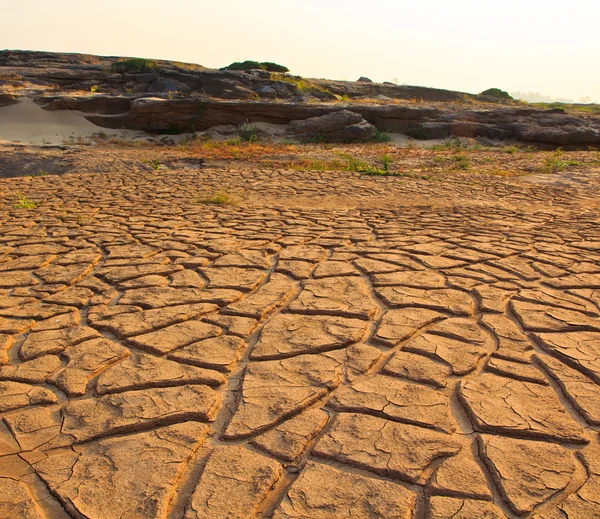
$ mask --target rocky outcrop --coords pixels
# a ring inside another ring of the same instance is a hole
[[[164,61],[151,61],[152,67],[139,72],[123,71],[123,67],[113,67],[123,58],[38,52],[2,51],[0,55],[0,78],[11,78],[0,80],[0,107],[14,103],[19,95],[31,96],[47,110],[78,110],[86,113],[89,121],[106,128],[143,130],[151,132],[182,132],[203,131],[215,126],[262,122],[285,125],[293,122],[287,134],[303,139],[321,133],[329,140],[356,141],[370,137],[376,128],[382,131],[405,133],[416,139],[446,138],[451,136],[505,140],[512,139],[537,145],[582,148],[600,145],[600,117],[594,114],[568,113],[561,109],[545,110],[509,104],[476,104],[477,96],[438,89],[361,81],[351,82],[297,78],[286,74],[272,74],[264,70],[242,71],[210,70],[200,66]],[[355,122],[338,123],[339,113],[354,113]],[[410,103],[399,104],[398,99],[409,99]],[[324,122],[306,120],[324,117]],[[10,90],[2,91],[3,84],[9,85]],[[91,91],[87,96],[81,90]]]
[[[274,74],[261,70],[241,71],[213,70],[197,65],[160,60],[152,60],[153,66],[152,70],[128,71],[113,66],[125,58],[58,53],[8,50],[0,52],[0,76],[18,76],[23,84],[39,89],[58,86],[62,90],[89,90],[94,87],[99,92],[113,95],[119,93],[138,94],[162,92],[175,92],[192,93],[223,99],[285,99],[300,98],[304,100],[312,98],[323,101],[335,100],[342,96],[353,98],[373,97],[379,94],[395,99],[421,99],[427,101],[458,101],[476,97],[465,93],[422,87],[402,86],[361,81],[357,82],[335,81],[316,79],[306,80],[285,74]],[[161,80],[176,82],[177,88],[158,86],[154,83]]]
[[[18,101],[15,97],[15,96],[8,94],[0,94],[0,108],[4,106],[8,106],[17,103]]]

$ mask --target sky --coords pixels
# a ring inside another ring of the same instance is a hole
[[[531,92],[551,98],[600,102],[600,0],[497,0],[344,0],[304,0],[297,2],[282,0],[102,0],[94,3],[77,0],[0,0],[0,10],[4,20],[0,34],[0,48],[76,52],[104,55],[134,56],[190,62],[216,68],[247,59],[278,62],[289,67],[292,73],[308,77],[353,80],[365,75],[373,80],[450,89],[474,93],[493,87],[512,92]]]

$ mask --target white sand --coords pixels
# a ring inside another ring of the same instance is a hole
[[[23,98],[18,104],[8,106],[0,108],[0,142],[17,143],[40,145],[58,145],[66,143],[72,138],[87,138],[99,132],[103,132],[107,135],[128,138],[140,137],[144,133],[126,130],[113,130],[99,127],[85,119],[81,112],[69,110],[51,111],[44,110],[30,98]]]

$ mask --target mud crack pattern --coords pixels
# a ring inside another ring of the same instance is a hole
[[[572,198],[556,187],[519,185],[508,180],[493,187],[421,182],[421,195],[462,197],[464,204],[387,207],[374,194],[392,189],[398,196],[419,188],[420,182],[348,176],[339,192],[363,200],[361,207],[287,207],[275,192],[315,194],[321,174],[206,169],[199,171],[89,174],[3,180],[2,193],[26,192],[45,200],[34,211],[16,210],[6,200],[0,209],[0,518],[166,519],[327,518],[478,519],[485,518],[590,519],[600,515],[600,220],[592,189],[571,187]],[[191,202],[192,191],[220,184],[255,186],[252,201],[237,207],[207,206]],[[504,192],[509,205],[495,203]]]

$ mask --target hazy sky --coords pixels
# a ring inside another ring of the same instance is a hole
[[[0,33],[0,48],[46,50],[149,57],[193,62],[216,68],[245,58],[286,64],[295,73],[304,76],[354,80],[363,75],[375,80],[453,89],[476,93],[492,86],[510,91],[537,92],[554,97],[579,99],[587,96],[600,103],[600,0],[497,0],[362,0],[303,0],[296,2],[285,0],[102,0],[95,2],[76,0],[0,0],[3,21]]]

